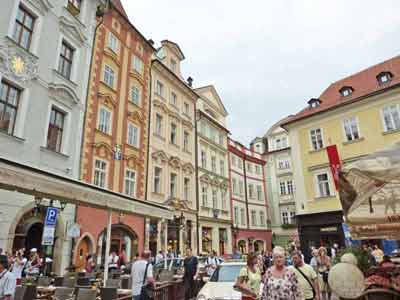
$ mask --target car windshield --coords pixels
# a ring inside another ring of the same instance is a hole
[[[235,282],[237,277],[239,276],[240,271],[243,266],[244,265],[224,265],[218,267],[213,274],[210,280],[212,282]]]

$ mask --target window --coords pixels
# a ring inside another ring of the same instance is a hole
[[[126,170],[125,175],[125,194],[130,196],[133,197],[135,196],[136,176],[136,174],[135,172],[130,170]]]
[[[239,192],[241,196],[243,196],[244,190],[244,182],[241,180],[239,180]]]
[[[186,131],[184,131],[183,145],[184,151],[190,151],[189,144],[190,137],[188,132]]]
[[[139,146],[139,131],[138,127],[131,123],[128,123],[128,124],[127,143],[132,146],[136,147],[137,149]]]
[[[131,99],[132,103],[133,103],[138,106],[139,106],[140,100],[140,92],[139,88],[135,87],[137,86],[132,86],[131,91]]]
[[[209,132],[210,136],[209,136],[211,140],[215,142],[216,140],[217,131],[216,130],[214,127],[210,126],[209,128]]]
[[[344,129],[347,141],[351,141],[356,140],[360,138],[358,126],[358,122],[356,118],[355,117],[351,117],[353,118],[345,119],[343,122]]]
[[[254,196],[254,186],[253,184],[249,184],[248,187],[249,194],[249,198],[252,198],[250,199],[254,198],[255,194]]]
[[[225,176],[225,165],[224,160],[220,160],[220,174],[221,176]]]
[[[139,74],[143,74],[144,66],[143,62],[139,57],[135,56],[133,56],[133,67],[134,71],[138,72]]]
[[[190,179],[188,178],[184,178],[184,200],[189,201],[190,199]]]
[[[170,142],[175,145],[177,145],[177,128],[176,124],[172,123],[171,122],[171,127]]]
[[[26,9],[20,6],[18,9],[15,26],[14,28],[13,37],[14,41],[24,49],[29,50],[31,43],[33,32],[34,27],[35,19]]]
[[[261,173],[261,169],[259,165],[255,165],[255,173],[258,175],[262,174]]]
[[[251,212],[251,222],[252,226],[257,226],[257,219],[256,212],[257,211],[253,210]]]
[[[104,70],[104,83],[109,86],[109,87],[114,88],[115,74],[114,70],[110,67],[107,65],[105,65]]]
[[[265,213],[262,211],[259,212],[260,222],[260,226],[265,227]]]
[[[201,162],[202,168],[207,168],[207,158],[206,153],[203,149],[201,152]]]
[[[280,181],[280,194],[281,196],[286,195],[286,184],[283,180],[281,183]]]
[[[391,81],[392,77],[393,77],[391,73],[389,72],[384,72],[380,73],[377,77],[377,81],[378,79],[379,84],[384,84],[390,81]]]
[[[288,180],[286,183],[287,187],[287,192],[289,195],[293,195],[294,193],[294,187],[293,182],[292,180]]]
[[[155,167],[154,172],[154,184],[153,191],[158,194],[162,193],[161,192],[161,183],[162,173],[162,169],[158,167]]]
[[[119,51],[119,41],[115,35],[111,32],[109,32],[108,37],[108,48],[110,48],[113,52],[117,54]]]
[[[175,106],[177,106],[177,95],[173,92],[171,92],[171,94],[170,103]]]
[[[157,112],[156,117],[156,122],[155,131],[156,135],[161,136],[162,136],[162,129],[163,117],[159,114]]]
[[[329,178],[327,173],[317,174],[317,181],[318,187],[319,197],[327,197],[331,195],[330,190],[329,182]]]
[[[289,216],[290,216],[290,222],[291,224],[295,224],[296,222],[296,213],[292,211]]]
[[[246,225],[245,216],[245,212],[244,208],[241,208],[240,211],[241,225]]]
[[[278,163],[278,168],[279,170],[283,170],[290,169],[290,164],[289,160],[279,160]]]
[[[221,202],[222,210],[226,210],[227,206],[226,197],[226,191],[222,190],[221,191]]]
[[[94,185],[104,188],[106,184],[106,173],[107,163],[101,160],[95,160],[94,179],[93,184],[94,182]]]
[[[239,157],[238,162],[238,166],[240,170],[243,170],[243,162]]]
[[[71,77],[71,73],[73,60],[73,56],[74,52],[73,48],[68,45],[64,40],[62,43],[60,55],[59,59],[58,72],[64,77],[68,79],[72,78]]]
[[[16,88],[8,83],[4,81],[1,82],[0,97],[0,131],[5,132],[10,135],[13,135],[18,107],[20,95],[20,91]]]
[[[343,87],[343,88],[339,90],[340,94],[344,97],[346,97],[352,94],[353,90],[353,88],[349,87]]]
[[[111,112],[106,109],[102,107],[101,109],[100,107],[99,117],[98,130],[102,131],[103,133],[110,134],[111,132]]]
[[[248,163],[247,166],[247,170],[249,173],[253,173],[253,165],[250,163]]]
[[[222,147],[224,144],[224,136],[221,132],[219,135],[219,143]]]
[[[283,149],[283,148],[287,148],[288,144],[287,143],[287,138],[285,137],[280,137],[275,139],[275,146],[276,150]]]
[[[184,113],[187,115],[191,114],[189,112],[190,108],[188,103],[186,101],[184,104]]]
[[[281,214],[282,220],[282,224],[286,224],[285,225],[289,224],[289,220],[288,213],[286,212],[282,212]]]
[[[234,208],[234,225],[240,224],[239,223],[239,209],[236,205]]]
[[[172,173],[171,172],[170,179],[170,195],[173,199],[174,198],[176,197],[177,183],[177,175]]]
[[[63,134],[64,127],[65,113],[53,107],[52,107],[51,111],[47,137],[47,148],[53,151],[60,152],[61,152],[61,150]]]
[[[237,180],[236,178],[232,178],[232,186],[233,192],[236,196],[238,193],[237,184]]]
[[[311,140],[312,149],[316,151],[317,150],[321,149],[324,147],[323,144],[322,129],[318,128],[319,129],[314,129],[310,130],[310,134]]]
[[[233,154],[231,160],[232,162],[232,166],[236,166],[237,162],[235,154],[234,156]]]
[[[262,201],[263,200],[262,193],[262,186],[258,185],[257,188],[257,199],[258,201]]]
[[[399,106],[397,105],[392,105],[383,108],[383,116],[385,127],[385,131],[389,131],[396,130],[400,129],[400,117]]]
[[[171,70],[174,72],[176,72],[177,66],[177,64],[175,60],[171,59],[170,62]]]
[[[294,185],[292,180],[289,180],[285,181],[281,181],[280,184],[280,195],[282,196],[289,195],[293,195],[294,193]]]
[[[156,84],[156,94],[162,97],[164,97],[164,85],[159,81],[157,81]]]
[[[207,186],[203,185],[202,188],[202,205],[203,207],[207,207],[208,206],[207,191],[208,193],[207,189]]]
[[[214,156],[211,157],[211,162],[212,172],[216,173],[217,169],[216,162],[216,157]]]
[[[213,190],[212,193],[213,209],[217,209],[218,208],[217,197],[217,190]]]

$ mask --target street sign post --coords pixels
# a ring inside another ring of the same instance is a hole
[[[42,240],[42,245],[45,246],[53,246],[54,244],[55,230],[57,222],[58,213],[58,209],[53,207],[48,207],[47,210],[44,225]]]

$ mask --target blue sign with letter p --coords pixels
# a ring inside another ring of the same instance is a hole
[[[49,207],[47,210],[45,221],[45,226],[56,226],[58,213],[58,209],[53,207]]]

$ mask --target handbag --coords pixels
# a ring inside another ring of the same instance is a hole
[[[315,288],[314,287],[310,280],[301,270],[301,269],[296,266],[297,267],[295,267],[298,272],[299,270],[299,272],[306,280],[312,289],[313,295],[313,299],[315,298],[316,294]]]
[[[141,300],[150,300],[154,299],[154,286],[151,284],[145,284],[147,276],[147,274],[148,268],[150,264],[149,262],[146,266],[141,291],[140,297],[141,295]]]

